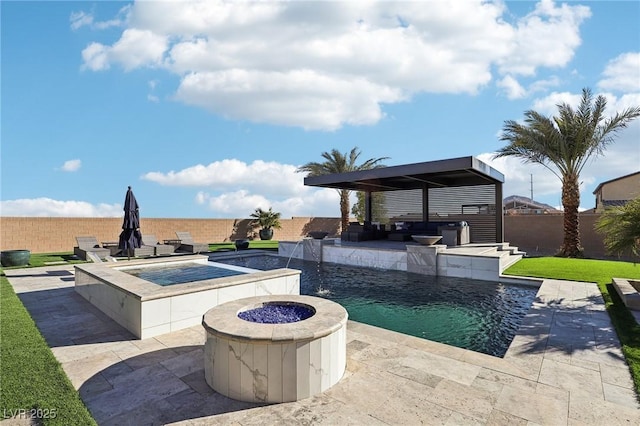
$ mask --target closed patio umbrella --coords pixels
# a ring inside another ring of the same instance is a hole
[[[124,206],[124,218],[122,228],[123,230],[120,235],[118,248],[127,252],[128,260],[131,256],[131,251],[135,248],[141,247],[142,239],[140,229],[139,206],[130,186],[128,186]]]

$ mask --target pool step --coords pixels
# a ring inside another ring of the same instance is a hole
[[[506,269],[524,257],[526,253],[519,250],[517,246],[511,246],[507,241],[502,243],[472,244],[475,248],[479,249],[478,254],[483,255],[489,255],[494,252],[500,256],[498,273],[501,274]],[[486,248],[486,250],[482,250],[482,248]]]

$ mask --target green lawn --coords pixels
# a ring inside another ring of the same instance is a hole
[[[47,265],[58,264],[70,264],[85,263],[87,262],[76,258],[72,252],[64,252],[62,253],[40,253],[36,254],[32,253],[30,257],[29,266],[34,267],[38,267]]]
[[[622,278],[640,279],[640,265],[628,262],[606,261],[586,259],[573,259],[550,257],[543,257],[539,258],[524,258],[506,270],[503,274],[545,278],[592,282],[597,283],[605,301],[606,307],[622,344],[622,349],[633,377],[637,395],[640,395],[640,327],[624,304],[611,284],[613,277]]]
[[[21,412],[34,413],[38,415],[40,424],[55,425],[91,425],[96,423],[75,390],[27,311],[15,293],[5,276],[0,276],[0,357],[1,361],[0,378],[0,408],[4,416],[11,416]]]

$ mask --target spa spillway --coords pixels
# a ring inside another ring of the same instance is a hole
[[[289,402],[307,398],[325,391],[340,380],[346,368],[346,335],[347,311],[340,305],[329,300],[310,296],[276,295],[240,299],[214,307],[205,313],[202,323],[206,332],[206,340],[204,348],[204,366],[206,382],[217,392],[232,399],[251,402]],[[259,323],[239,318],[240,313],[271,306],[296,307],[298,311],[309,312],[301,317],[308,317],[299,321],[282,323]]]

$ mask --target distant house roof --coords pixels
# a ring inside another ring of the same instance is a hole
[[[519,206],[515,208],[524,208],[542,210],[552,212],[559,211],[554,207],[544,203],[538,202],[527,197],[516,195],[512,195],[507,197],[503,199],[503,204],[506,209],[508,209],[515,204]]]
[[[640,171],[639,171],[627,175],[612,179],[601,183],[597,186],[593,192],[593,194],[597,194],[601,189],[604,185],[620,180],[628,178],[636,175],[640,175]]]

